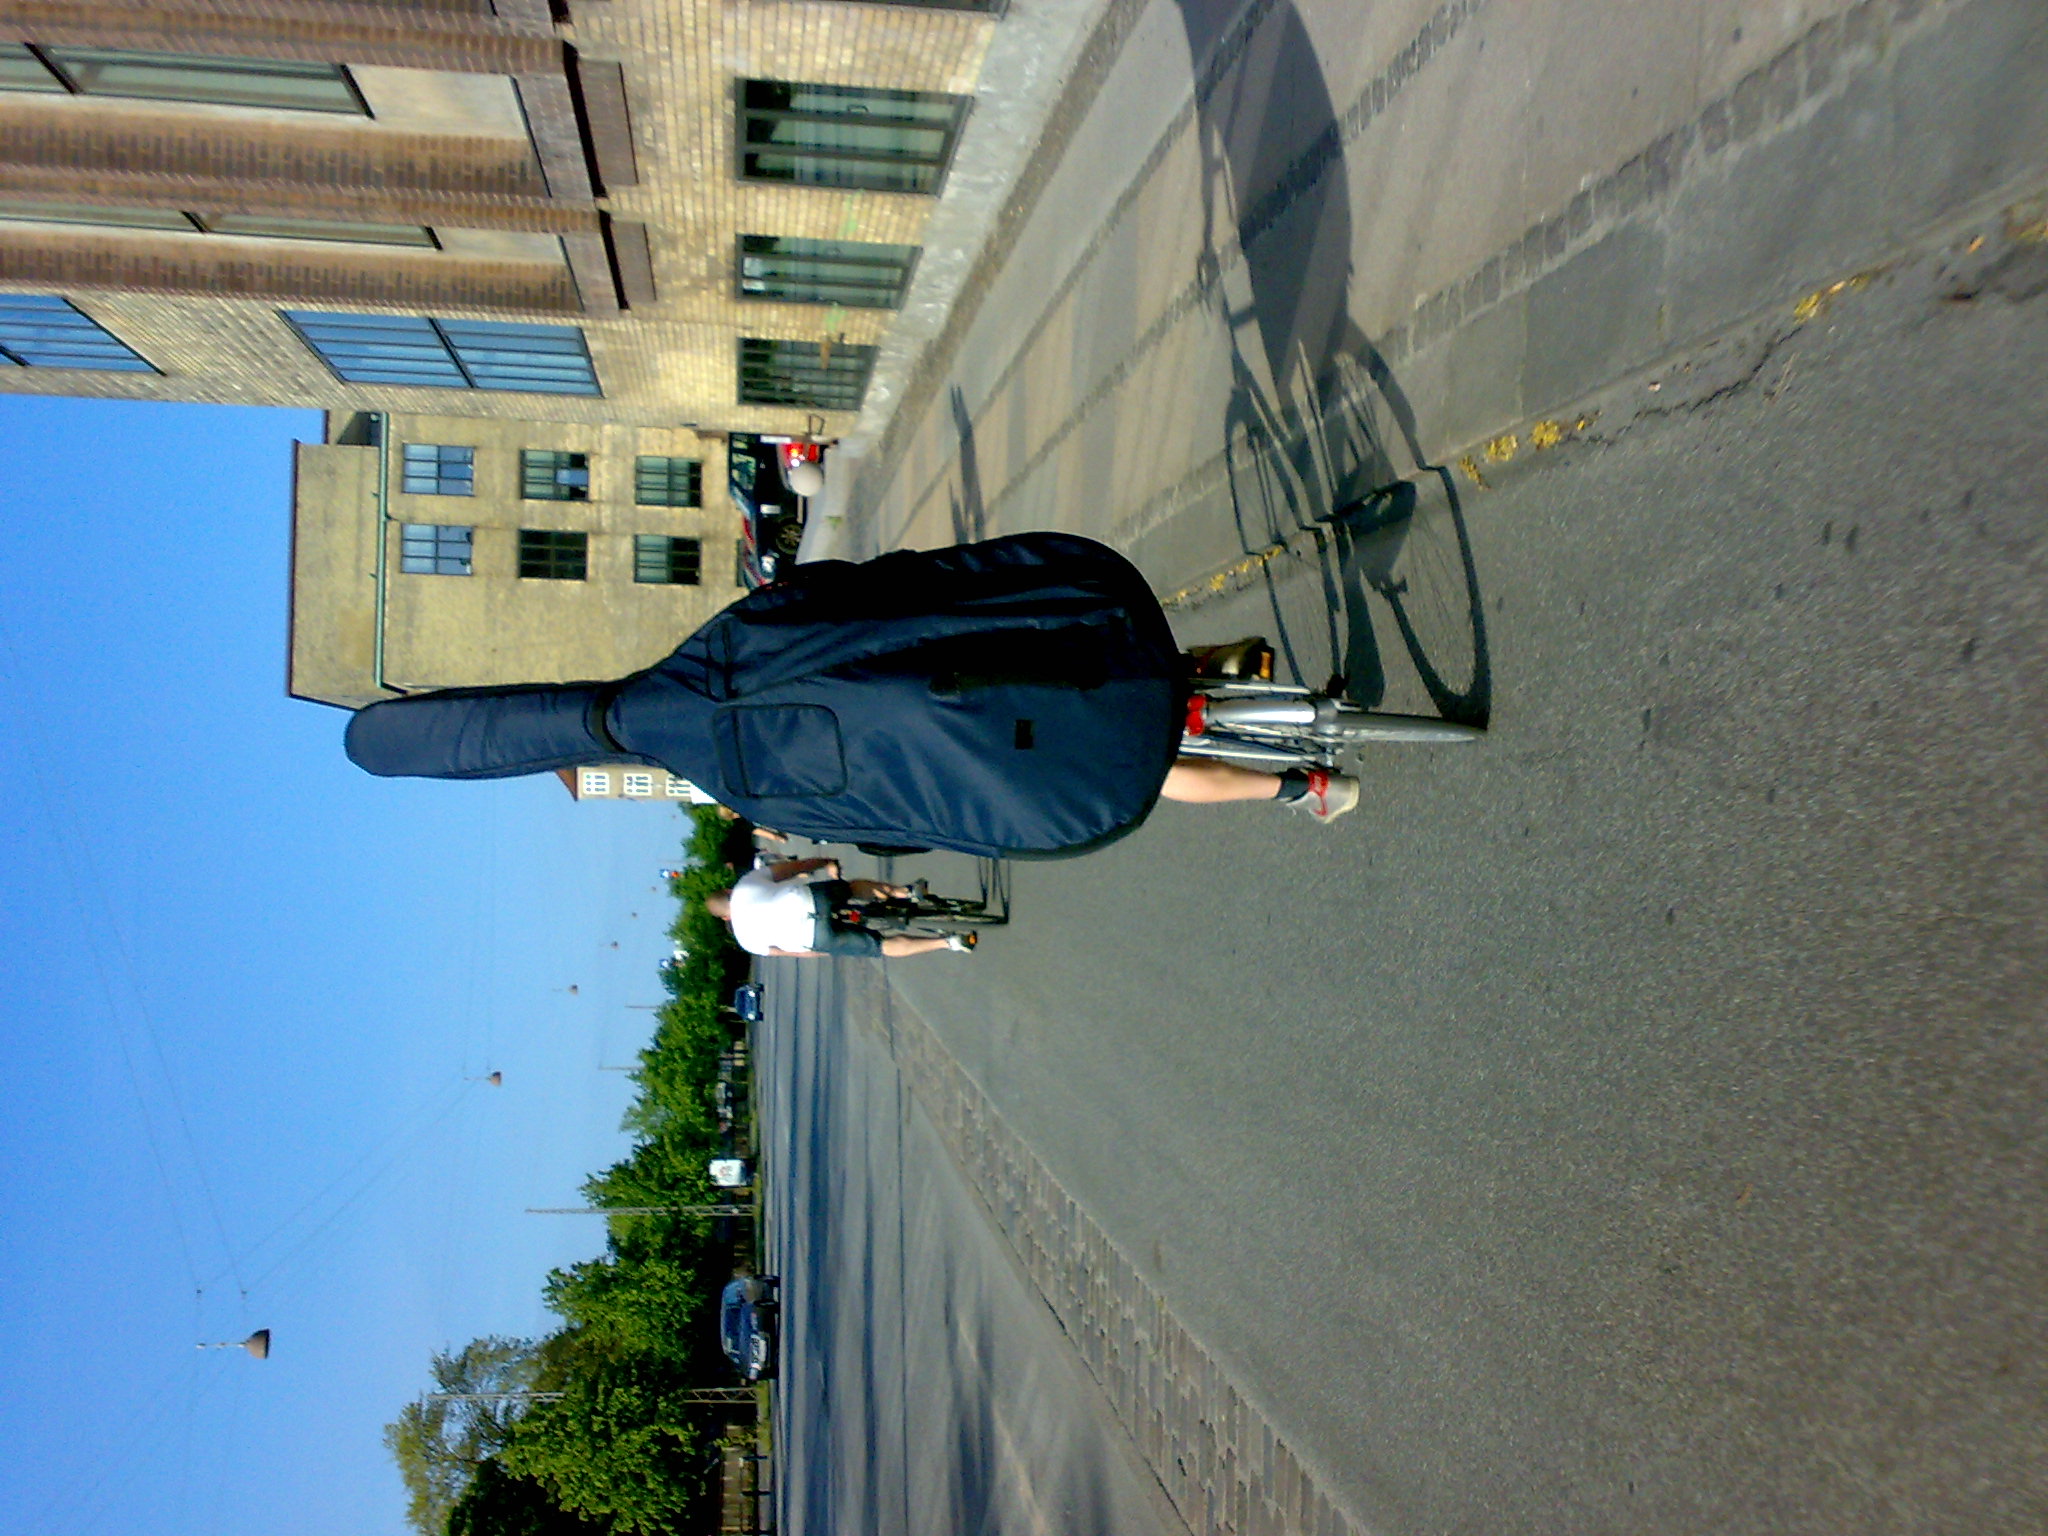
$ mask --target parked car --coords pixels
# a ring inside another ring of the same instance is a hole
[[[740,577],[752,589],[772,583],[800,547],[806,516],[806,498],[791,486],[791,475],[798,465],[819,466],[824,448],[813,441],[736,432],[728,440],[728,480],[730,493],[741,514]],[[815,477],[809,472],[795,476],[799,483],[810,483]]]
[[[732,1011],[748,1024],[760,1022],[764,1016],[764,990],[759,983],[748,983],[742,985],[734,992],[731,1005]]]
[[[722,1349],[744,1381],[753,1382],[774,1376],[779,1282],[776,1276],[740,1277],[725,1285],[721,1296],[720,1339]]]

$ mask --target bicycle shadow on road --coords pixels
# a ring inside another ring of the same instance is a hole
[[[949,403],[959,445],[957,462],[959,485],[957,494],[949,488],[948,497],[952,537],[955,544],[981,541],[988,536],[987,515],[978,461],[974,423],[962,389],[956,384],[950,387]]]
[[[1221,431],[1228,507],[1241,553],[1251,557],[1317,532],[1321,616],[1289,611],[1270,561],[1261,566],[1275,644],[1295,677],[1318,683],[1326,670],[1343,676],[1349,696],[1370,707],[1396,689],[1385,658],[1400,653],[1437,710],[1451,720],[1483,725],[1490,710],[1491,686],[1480,589],[1459,489],[1448,470],[1427,460],[1411,403],[1385,360],[1350,315],[1353,225],[1342,128],[1320,59],[1292,0],[1278,0],[1260,17],[1227,0],[1177,0],[1197,76],[1196,102],[1203,167],[1203,249],[1199,256],[1227,335],[1234,384]],[[1432,492],[1424,510],[1417,480]],[[1231,237],[1217,249],[1219,226]]]

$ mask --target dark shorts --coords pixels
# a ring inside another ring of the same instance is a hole
[[[874,934],[861,926],[835,922],[832,910],[847,903],[852,895],[850,885],[844,880],[814,881],[810,886],[815,906],[812,948],[821,954],[844,957],[877,958],[882,952],[881,940]]]

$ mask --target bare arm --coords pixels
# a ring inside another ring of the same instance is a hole
[[[777,884],[819,870],[826,870],[831,878],[837,878],[839,873],[838,860],[823,858],[778,861],[765,866],[766,870]]]
[[[791,958],[806,958],[819,956],[822,952],[808,949],[794,950],[771,946],[769,952],[771,956]]]

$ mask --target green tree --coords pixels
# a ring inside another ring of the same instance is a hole
[[[481,1462],[471,1483],[451,1511],[446,1526],[447,1536],[609,1536],[611,1527],[608,1521],[592,1520],[560,1507],[543,1484],[512,1475],[494,1458]]]
[[[603,1521],[627,1536],[668,1536],[707,1495],[710,1485],[707,1456],[711,1438],[704,1426],[690,1422],[683,1403],[684,1379],[661,1361],[644,1354],[611,1354],[572,1331],[549,1340],[549,1353],[569,1356],[561,1381],[564,1399],[540,1404],[518,1422],[500,1460],[508,1472],[541,1485],[559,1506],[586,1518]]]
[[[443,1536],[449,1515],[470,1487],[481,1465],[504,1445],[525,1404],[516,1399],[452,1401],[430,1399],[407,1405],[385,1431],[384,1441],[396,1461],[408,1495],[407,1520],[422,1536]],[[472,1341],[457,1353],[436,1353],[429,1367],[436,1393],[489,1393],[531,1390],[541,1361],[535,1341],[490,1336]]]

